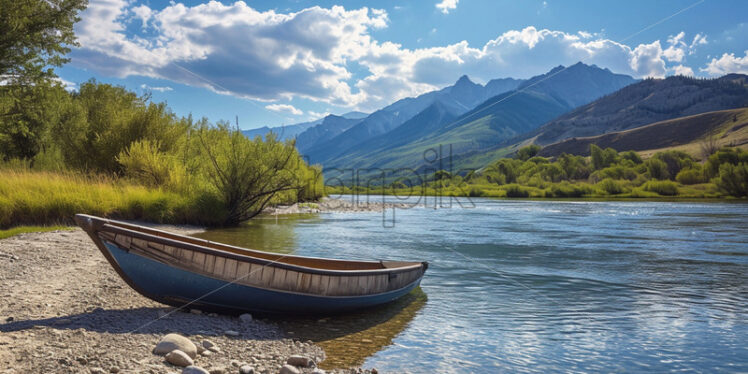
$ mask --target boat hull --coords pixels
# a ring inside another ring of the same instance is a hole
[[[134,283],[133,287],[154,300],[177,307],[182,307],[189,303],[188,307],[210,311],[239,313],[245,312],[279,314],[325,314],[341,312],[370,307],[390,302],[403,296],[420,284],[420,278],[403,288],[388,292],[373,295],[328,297],[292,293],[254,287],[213,278],[176,268],[126,251],[111,243],[105,243],[106,250],[117,263],[121,271]]]
[[[118,274],[136,291],[153,300],[177,307],[202,309],[208,311],[295,314],[328,314],[370,307],[390,302],[406,294],[419,285],[428,266],[427,262],[387,261],[358,261],[327,259],[257,251],[180,235],[137,225],[85,215],[76,215],[76,221],[88,234]]]

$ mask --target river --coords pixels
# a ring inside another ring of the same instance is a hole
[[[325,368],[361,365],[387,372],[594,372],[678,371],[748,372],[748,203],[656,202],[588,202],[473,199],[438,203],[432,197],[413,208],[382,212],[328,213],[282,217],[263,217],[238,228],[207,231],[201,237],[257,249],[314,256],[372,260],[384,259],[425,260],[431,263],[420,288],[400,302],[375,310],[328,318],[278,320],[292,336],[318,341],[329,355]]]

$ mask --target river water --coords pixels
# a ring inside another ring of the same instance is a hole
[[[430,264],[421,288],[397,303],[370,311],[326,318],[278,320],[292,336],[318,341],[329,355],[325,368],[361,365],[387,372],[536,372],[748,372],[748,203],[658,202],[588,202],[473,199],[438,203],[431,198],[412,208],[385,212],[327,213],[280,218],[265,217],[238,228],[207,231],[199,236],[252,248],[305,255],[351,259],[427,260]]]

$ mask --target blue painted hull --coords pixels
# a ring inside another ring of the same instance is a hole
[[[173,267],[126,251],[111,243],[105,242],[104,246],[124,274],[133,282],[136,289],[148,297],[175,306],[182,306],[188,303],[193,307],[219,311],[303,314],[325,314],[369,307],[390,302],[406,294],[419,285],[420,279],[400,289],[384,293],[361,296],[318,296],[270,290],[220,280]]]

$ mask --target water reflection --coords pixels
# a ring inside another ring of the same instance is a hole
[[[386,347],[392,344],[394,338],[404,330],[426,303],[427,299],[426,295],[419,287],[412,292],[392,303],[363,311],[326,317],[281,317],[265,316],[270,320],[279,324],[287,333],[289,337],[297,338],[303,341],[311,340],[323,347],[328,358],[319,366],[324,369],[347,368],[362,365],[366,359]],[[298,243],[295,231],[298,226],[319,224],[321,220],[317,215],[309,214],[284,216],[260,216],[238,227],[213,230],[193,235],[200,238],[247,248],[282,253],[291,253],[297,250]]]
[[[390,304],[358,312],[328,317],[322,319],[305,317],[274,319],[292,337],[303,340],[311,340],[323,347],[328,357],[320,366],[324,369],[346,368],[362,365],[367,358],[393,343],[393,339],[403,331],[427,302],[426,294],[418,287],[406,296]]]
[[[296,225],[302,222],[314,223],[320,220],[318,216],[309,214],[300,214],[296,215],[276,216],[263,215],[259,216],[239,226],[206,231],[194,235],[195,237],[251,249],[282,253],[291,253],[296,250],[297,238],[295,232]]]

